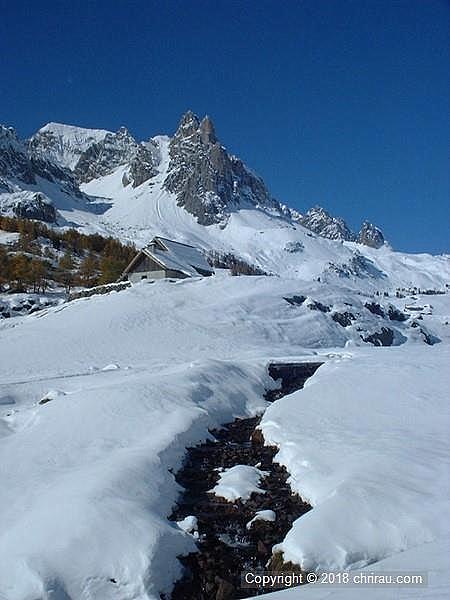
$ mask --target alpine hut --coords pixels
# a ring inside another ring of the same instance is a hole
[[[211,276],[214,272],[199,249],[192,246],[158,236],[153,238],[151,242],[137,254],[126,268],[122,275],[121,280],[128,280],[133,283],[148,279],[174,278],[179,279],[199,276]]]

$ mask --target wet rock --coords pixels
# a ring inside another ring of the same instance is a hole
[[[218,577],[214,580],[217,585],[217,591],[215,596],[215,600],[232,600],[235,596],[235,589],[234,585],[227,581]]]
[[[285,363],[281,364],[273,363],[269,365],[268,370],[270,377],[276,381],[280,381],[280,388],[273,390],[266,391],[265,398],[269,401],[274,401],[285,395],[289,394],[302,388],[307,379],[312,376],[315,372],[323,363],[314,363]]]

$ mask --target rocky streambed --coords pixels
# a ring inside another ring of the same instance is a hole
[[[169,519],[180,522],[196,536],[198,551],[179,558],[185,568],[185,574],[175,585],[170,600],[231,600],[259,595],[261,590],[240,588],[241,573],[245,571],[259,571],[265,569],[277,571],[283,563],[272,556],[272,547],[283,540],[294,520],[312,508],[292,491],[287,482],[289,475],[285,468],[273,461],[278,448],[265,445],[261,432],[257,429],[262,416],[250,418],[238,418],[219,429],[211,430],[213,438],[200,445],[188,448],[183,466],[176,475],[177,481],[184,489]],[[252,493],[247,500],[240,498],[230,501],[210,492],[219,480],[222,471],[238,465],[250,465],[266,473],[259,484],[260,491]],[[302,388],[305,382],[322,363],[271,363],[268,368],[272,378],[280,381],[280,388],[266,392],[267,400],[274,401],[289,393]]]

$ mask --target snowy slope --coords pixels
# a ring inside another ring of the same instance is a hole
[[[356,572],[381,575],[389,573],[401,575],[413,572],[420,574],[426,573],[427,584],[419,587],[408,586],[389,586],[378,585],[364,586],[310,585],[266,594],[263,600],[359,600],[363,598],[367,600],[447,600],[450,594],[450,571],[448,565],[448,557],[450,553],[450,537],[446,533],[436,541],[415,547],[385,559]]]
[[[448,514],[444,504],[448,443],[442,432],[448,426],[445,396],[449,381],[444,366],[448,357],[448,295],[433,298],[435,313],[423,319],[444,341],[430,349],[403,328],[410,341],[399,349],[385,350],[342,346],[357,336],[319,311],[290,305],[283,298],[302,291],[326,304],[365,300],[353,292],[277,278],[215,278],[141,284],[122,292],[75,301],[34,315],[9,320],[0,326],[0,450],[3,456],[0,507],[4,525],[0,533],[0,597],[10,600],[50,599],[93,600],[158,600],[160,591],[168,590],[181,569],[175,555],[192,550],[192,538],[166,519],[177,496],[177,486],[167,470],[179,467],[185,446],[208,436],[208,429],[239,415],[250,415],[266,406],[261,393],[269,383],[265,365],[274,357],[317,359],[327,362],[303,391],[270,406],[262,425],[268,437],[281,445],[279,459],[289,464],[294,486],[311,499],[315,508],[297,523],[281,546],[291,557],[309,564],[344,564],[374,560],[438,538],[448,530]],[[341,512],[349,499],[358,527],[343,536]],[[380,519],[386,524],[382,534],[363,539],[362,532],[374,532]],[[380,373],[387,370],[386,384],[380,385]],[[371,495],[387,508],[383,515]],[[306,528],[312,537],[297,536]]]
[[[398,287],[446,290],[450,280],[450,256],[398,253],[385,245],[377,250],[351,241],[325,239],[302,226],[270,197],[263,184],[237,159],[230,158],[222,147],[203,149],[190,166],[206,180],[211,174],[208,161],[214,151],[233,180],[223,178],[233,199],[220,219],[207,226],[180,204],[180,196],[167,190],[167,178],[174,170],[169,137],[158,136],[140,145],[125,130],[115,133],[49,123],[34,138],[37,158],[28,156],[9,129],[3,133],[9,144],[4,159],[6,178],[0,194],[0,209],[42,193],[55,209],[56,228],[74,227],[132,241],[142,248],[156,235],[210,250],[229,252],[275,275],[271,277],[230,277],[220,269],[214,278],[140,284],[118,293],[80,299],[28,316],[13,317],[0,322],[0,451],[7,459],[2,461],[0,508],[4,525],[0,532],[0,599],[14,600],[157,600],[181,572],[176,556],[193,548],[192,537],[166,519],[179,491],[171,472],[181,464],[185,446],[208,437],[208,428],[267,408],[262,394],[269,381],[266,366],[272,358],[326,362],[303,390],[270,405],[261,423],[266,439],[280,447],[277,459],[288,467],[292,485],[314,508],[299,520],[278,547],[287,558],[309,569],[356,568],[374,563],[407,565],[407,559],[438,571],[436,589],[450,594],[438,552],[449,547],[448,410],[450,319],[449,294],[398,298],[392,294]],[[89,149],[97,143],[101,170],[79,190],[72,171],[83,153],[90,176]],[[411,302],[432,305],[421,315],[390,319],[393,303],[401,310]],[[369,346],[388,327],[394,347],[381,349]],[[216,144],[213,127],[204,120],[200,138]],[[189,165],[182,163],[181,180],[193,184]],[[184,140],[182,156],[189,156],[189,141]],[[111,151],[111,155],[102,151],[105,136]]]
[[[0,212],[20,214],[17,203],[29,203],[29,192],[44,194],[46,202],[50,202],[53,213],[43,218],[57,227],[77,227],[84,231],[116,236],[124,241],[131,241],[142,247],[157,235],[194,245],[204,249],[232,253],[267,272],[308,280],[337,281],[356,288],[384,291],[391,291],[398,287],[413,287],[443,289],[450,281],[450,256],[411,255],[392,251],[386,244],[378,249],[342,239],[356,239],[343,229],[345,224],[319,208],[309,211],[322,221],[332,223],[332,231],[326,226],[317,230],[324,235],[340,239],[326,239],[302,226],[296,213],[273,199],[262,181],[238,159],[227,153],[217,140],[211,122],[205,119],[200,123],[193,113],[186,113],[174,137],[158,136],[139,144],[124,127],[116,133],[53,123],[41,128],[26,145],[19,141],[13,130],[2,128],[6,151],[0,171],[6,187],[0,187]],[[366,223],[370,234],[377,229]],[[220,198],[221,186],[228,192]],[[212,225],[201,224],[200,216]]]
[[[52,122],[47,124],[36,133],[31,140],[32,146],[37,146],[37,140],[40,144],[40,149],[45,148],[45,155],[61,166],[72,170],[74,169],[82,153],[88,149],[92,144],[102,141],[109,132],[108,130],[81,128],[81,127]]]
[[[163,188],[169,162],[168,151],[169,137],[159,136],[154,139],[160,150],[162,158],[156,176],[135,189],[123,188],[122,181],[124,167],[118,169],[112,174],[83,185],[82,190],[92,197],[103,197],[113,204],[111,208],[99,216],[89,216],[89,227],[110,232],[123,240],[132,241],[140,246],[145,246],[154,235],[160,235],[209,250],[213,249],[232,252],[267,271],[285,276],[311,280],[321,276],[326,272],[330,263],[337,265],[348,265],[356,254],[361,254],[369,260],[367,271],[360,276],[347,279],[342,283],[368,289],[391,290],[400,287],[445,288],[445,284],[450,282],[450,256],[433,257],[426,254],[412,255],[392,251],[388,246],[377,250],[358,244],[329,240],[313,234],[300,225],[261,209],[242,209],[232,213],[225,228],[217,224],[206,227],[198,223],[194,217],[178,206],[174,195]],[[325,275],[334,281],[336,277],[332,272]]]
[[[266,411],[261,424],[266,441],[282,447],[276,459],[286,465],[291,475],[291,485],[312,504],[313,510],[298,520],[279,548],[287,559],[302,565],[307,570],[326,571],[360,567],[415,546],[436,540],[450,522],[450,458],[448,436],[450,417],[448,402],[450,351],[440,345],[421,353],[413,344],[408,348],[363,352],[336,360],[323,366],[305,389],[279,401]]]

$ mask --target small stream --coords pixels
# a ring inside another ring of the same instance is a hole
[[[189,516],[196,516],[198,523],[198,551],[178,558],[185,567],[185,574],[175,585],[169,600],[234,600],[258,595],[262,591],[240,588],[240,575],[244,570],[259,571],[265,568],[272,557],[272,547],[282,541],[296,519],[312,508],[293,492],[287,482],[289,474],[285,468],[273,460],[278,450],[275,446],[265,446],[263,436],[257,428],[263,415],[249,418],[239,418],[221,428],[210,431],[214,439],[187,449],[184,464],[176,475],[176,480],[184,489],[170,517],[174,521],[180,521]],[[248,465],[257,467],[269,474],[259,483],[264,493],[253,493],[247,501],[230,502],[207,492],[213,488],[219,479],[219,468],[229,468],[237,465]],[[272,402],[303,387],[304,383],[318,368],[322,363],[271,363],[268,368],[270,376],[281,383],[279,389],[267,391],[264,397]],[[248,529],[247,524],[259,510],[273,510],[276,515],[275,521],[258,520]]]

